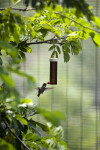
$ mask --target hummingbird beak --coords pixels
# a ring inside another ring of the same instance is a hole
[[[50,82],[47,82],[47,84],[50,84]]]

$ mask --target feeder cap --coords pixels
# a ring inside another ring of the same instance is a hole
[[[50,62],[57,62],[58,60],[58,58],[50,58],[50,60],[49,58]]]

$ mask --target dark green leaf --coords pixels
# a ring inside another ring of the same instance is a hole
[[[36,2],[38,1],[35,0],[31,0],[32,7],[34,8],[36,6]]]
[[[57,45],[56,47],[59,54],[61,54],[61,51],[59,46]]]
[[[1,119],[0,117],[0,122],[1,122],[0,125],[0,137],[3,138],[6,136],[6,128],[5,123],[4,125],[1,121]],[[0,108],[1,110],[1,106]],[[0,115],[1,115],[1,114],[0,113]]]
[[[15,118],[13,118],[12,121],[12,127],[15,131],[15,133],[19,136],[21,132],[25,133],[26,135],[28,128],[28,127],[20,122],[20,121]]]
[[[2,59],[1,58],[0,56],[0,65],[4,64],[3,63]]]
[[[56,50],[56,58],[58,58],[58,54]]]
[[[55,49],[55,45],[54,45],[50,47],[49,50],[50,51]]]
[[[35,121],[35,122],[38,126],[42,128],[42,130],[48,133],[49,131],[49,130],[48,126],[45,125],[41,123]]]
[[[65,46],[62,46],[63,55],[64,59],[64,62],[68,62],[70,59],[70,55],[69,54],[70,50],[69,47],[68,47],[64,45]]]
[[[62,121],[64,118],[64,114],[60,112],[56,111],[54,111],[50,112],[44,109],[39,108],[35,108],[39,111],[37,112],[41,112],[40,113],[46,120],[50,122],[54,125],[58,125],[58,124],[61,118]]]
[[[13,46],[12,46],[6,42],[1,40],[0,41],[0,48],[6,50],[7,53],[14,58],[16,58],[18,54],[18,53],[17,49]]]
[[[21,51],[19,52],[21,57],[23,58],[21,59],[25,59],[25,54]]]
[[[34,121],[30,120],[28,120],[28,125],[31,130],[32,128],[33,133],[34,133],[41,138],[41,135],[37,129],[36,130],[36,125]]]
[[[29,0],[24,0],[24,2],[26,6],[27,8],[29,4]]]
[[[38,138],[40,137],[32,133],[28,133],[27,135],[26,133],[25,139],[32,142],[34,141],[35,143],[37,140],[41,140],[41,138]]]
[[[55,56],[56,52],[57,51],[53,51],[51,55],[51,58]]]

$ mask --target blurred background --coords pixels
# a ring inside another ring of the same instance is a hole
[[[57,85],[50,85],[47,87],[54,87],[54,89],[47,91],[37,99],[37,92],[34,88],[40,86],[45,82],[49,81],[50,66],[49,59],[51,52],[47,50],[49,49],[50,45],[44,44],[30,46],[32,47],[32,53],[27,55],[26,61],[22,65],[22,70],[23,70],[36,78],[36,86],[29,88],[27,83],[25,82],[23,78],[19,78],[16,76],[14,76],[17,87],[21,93],[22,97],[28,97],[32,99],[35,105],[51,110],[58,110],[62,112],[66,115],[66,120],[60,123],[64,129],[64,139],[67,143],[70,150],[100,150],[100,66],[100,49],[96,48],[91,39],[86,40],[82,42],[82,50],[78,56],[74,56],[72,55],[70,60],[67,64],[63,62],[63,55],[60,56],[58,62],[58,81]],[[100,0],[87,0],[88,3],[93,6],[93,12],[96,16],[100,17]],[[6,0],[0,0],[0,7],[10,6],[10,1]],[[22,12],[23,15],[35,15],[28,11],[29,12]]]

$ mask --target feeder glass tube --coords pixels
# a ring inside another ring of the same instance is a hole
[[[51,58],[49,59],[50,61],[50,84],[57,84],[57,65],[58,59],[56,58]]]

